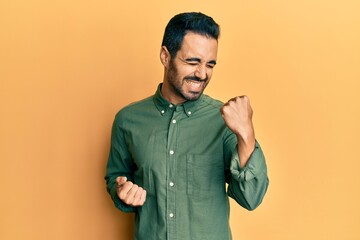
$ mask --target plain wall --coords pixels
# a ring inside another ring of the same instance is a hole
[[[266,155],[270,180],[270,187],[262,205],[253,212],[246,211],[232,201],[231,223],[234,239],[249,240],[360,239],[360,159],[359,155],[360,115],[360,2],[356,0],[328,1],[323,0],[217,1],[184,0],[180,1],[144,1],[16,0],[1,0],[0,7],[0,239],[61,240],[65,239],[112,240],[130,240],[133,233],[133,215],[122,213],[115,208],[106,191],[104,177],[109,145],[111,124],[117,111],[128,103],[144,98],[154,93],[158,83],[162,81],[163,70],[159,60],[159,51],[164,28],[170,18],[177,13],[187,11],[200,11],[210,15],[221,25],[222,32],[219,42],[218,64],[206,93],[224,102],[237,95],[249,95],[254,111],[254,123],[257,137]]]

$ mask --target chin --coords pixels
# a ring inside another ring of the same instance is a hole
[[[186,96],[186,99],[190,101],[194,101],[198,99],[202,94],[202,92],[200,93],[193,93]]]

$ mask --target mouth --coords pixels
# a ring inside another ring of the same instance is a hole
[[[201,92],[203,89],[204,85],[206,81],[200,80],[185,79],[185,82],[189,88],[190,91],[193,92]]]

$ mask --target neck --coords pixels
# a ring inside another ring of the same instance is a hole
[[[177,94],[175,92],[169,84],[165,81],[164,80],[161,89],[161,93],[164,98],[168,101],[176,105],[186,102],[186,99],[185,99]]]

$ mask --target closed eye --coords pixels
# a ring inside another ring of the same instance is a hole
[[[201,60],[198,58],[187,58],[183,60],[181,59],[179,60],[181,60],[192,66],[195,66],[201,64]],[[209,68],[214,68],[216,64],[216,61],[214,60],[212,60],[208,62],[207,61],[206,66]]]
[[[187,64],[194,66],[198,65],[200,63],[196,62],[187,62]]]
[[[208,63],[208,67],[213,68],[214,68],[217,63],[215,60],[210,61]]]

